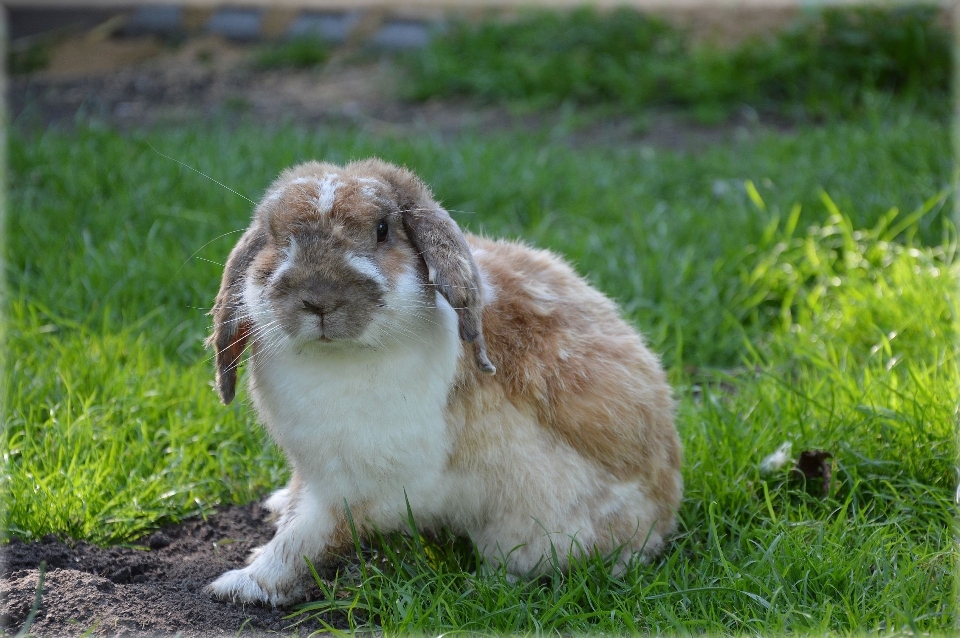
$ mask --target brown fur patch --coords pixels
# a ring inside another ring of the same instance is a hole
[[[468,237],[477,260],[495,290],[494,300],[483,308],[483,326],[491,359],[499,370],[495,379],[485,379],[461,364],[459,386],[463,388],[501,386],[506,400],[534,410],[541,425],[621,480],[640,479],[654,503],[678,504],[680,495],[675,479],[681,460],[681,448],[673,423],[672,393],[656,357],[645,346],[637,333],[621,319],[614,304],[586,283],[556,256],[517,244]],[[495,400],[489,391],[475,392],[476,396],[459,396],[466,404]]]
[[[348,517],[344,507],[336,507],[331,510],[331,514],[336,521],[334,529],[331,535],[329,545],[329,552],[334,555],[351,555],[355,549],[350,519],[352,518],[354,528],[361,539],[367,537],[371,531],[367,518],[369,507],[367,503],[362,502],[350,504],[350,517]]]

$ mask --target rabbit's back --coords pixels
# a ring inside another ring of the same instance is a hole
[[[462,362],[449,407],[459,433],[454,460],[500,491],[500,514],[508,519],[511,511],[523,512],[518,524],[547,526],[546,532],[578,534],[580,540],[608,548],[625,543],[643,548],[645,554],[657,550],[661,538],[673,530],[682,492],[680,443],[674,425],[671,391],[657,357],[648,350],[639,334],[620,317],[616,305],[586,282],[556,255],[517,243],[467,237],[484,283],[483,327],[490,357],[497,369],[495,377],[486,377]],[[504,520],[498,520],[496,535],[504,542]],[[532,513],[539,509],[539,516],[557,519],[551,524]],[[529,529],[526,538],[544,535]],[[530,547],[532,556],[543,549]]]

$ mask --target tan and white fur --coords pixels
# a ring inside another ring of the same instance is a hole
[[[636,553],[645,559],[657,553],[674,528],[682,490],[680,445],[674,425],[671,392],[659,362],[611,303],[555,255],[520,244],[465,235],[414,174],[377,159],[342,165],[309,162],[282,173],[257,207],[251,225],[230,255],[213,312],[218,391],[226,404],[234,398],[238,364],[247,346],[249,391],[260,419],[286,455],[292,470],[290,485],[274,493],[264,504],[277,516],[275,538],[253,552],[247,566],[227,572],[206,588],[212,596],[232,601],[284,604],[302,599],[310,579],[306,557],[317,563],[352,545],[347,508],[360,534],[406,529],[408,502],[417,524],[427,529],[444,526],[472,538],[491,567],[503,564],[516,576],[548,571],[554,549],[563,569],[572,555],[616,552],[620,568]]]

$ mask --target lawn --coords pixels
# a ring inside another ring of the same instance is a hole
[[[355,130],[195,126],[123,134],[101,127],[12,133],[10,144],[3,500],[8,534],[30,540],[51,532],[105,544],[129,543],[159,524],[262,496],[286,479],[284,461],[262,433],[245,398],[223,408],[211,387],[213,367],[201,345],[224,259],[250,216],[251,205],[281,168],[310,157],[341,161],[375,154],[415,169],[464,227],[487,235],[517,237],[561,253],[610,296],[664,357],[679,399],[678,426],[685,448],[685,496],[678,535],[660,559],[613,577],[595,560],[543,581],[512,583],[501,574],[473,576],[473,555],[462,544],[426,539],[385,539],[377,559],[350,568],[308,612],[388,631],[699,632],[948,631],[955,625],[953,580],[958,564],[953,529],[958,394],[955,231],[950,222],[952,165],[946,125],[938,118],[905,107],[868,117],[753,137],[689,153],[641,148],[573,148],[550,132],[466,133],[452,138],[370,136]],[[787,442],[794,458],[803,450],[827,450],[834,456],[828,493],[783,469],[761,475],[760,462]],[[240,192],[239,196],[156,153],[151,146]]]

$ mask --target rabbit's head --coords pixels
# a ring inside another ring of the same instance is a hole
[[[479,272],[460,229],[445,210],[435,202],[426,186],[411,172],[379,160],[366,160],[341,167],[313,161],[287,170],[271,185],[255,212],[251,226],[230,255],[214,308],[214,332],[208,341],[216,350],[218,392],[226,404],[235,396],[236,370],[248,340],[261,339],[266,343],[279,338],[329,347],[376,347],[392,331],[409,330],[409,322],[422,320],[417,310],[434,304],[439,292],[457,313],[460,338],[472,344],[476,364],[484,373],[496,372],[487,355],[481,326],[482,290]]]

